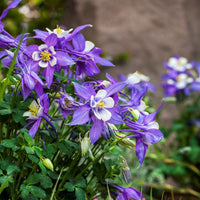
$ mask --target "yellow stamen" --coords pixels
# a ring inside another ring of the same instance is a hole
[[[33,116],[37,116],[39,109],[39,107],[35,105],[30,105],[29,108],[30,111]]]
[[[97,105],[97,107],[101,109],[104,108],[105,105],[103,101],[99,101]]]
[[[136,73],[140,75],[142,75],[142,73],[136,70]]]
[[[182,59],[178,59],[178,63],[179,67],[180,65],[184,65],[183,64],[181,60]]]
[[[65,107],[67,107],[68,108],[72,106],[71,103],[71,101],[66,98],[64,99]]]
[[[56,30],[55,30],[58,36],[62,33],[62,28],[61,30],[60,26],[57,25],[57,26]]]
[[[47,50],[42,51],[40,54],[40,58],[41,56],[42,61],[48,61],[52,58],[51,57],[49,57],[53,55]]]

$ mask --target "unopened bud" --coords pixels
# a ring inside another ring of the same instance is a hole
[[[90,139],[88,136],[88,133],[86,133],[86,134],[82,140],[81,142],[81,146],[82,156],[84,156],[88,151],[90,147],[90,142],[91,144]]]
[[[129,183],[131,180],[131,174],[130,169],[126,161],[127,160],[123,160],[122,167],[122,171],[123,177],[126,183]]]
[[[54,171],[54,167],[53,164],[50,159],[42,157],[41,160],[42,158],[42,162],[45,167],[53,172]]]
[[[138,110],[132,108],[128,108],[129,112],[132,114],[134,122],[135,121],[137,121],[139,117],[140,113]]]
[[[120,140],[119,141],[120,144],[129,148],[131,148],[135,147],[135,142],[128,138],[124,138]]]

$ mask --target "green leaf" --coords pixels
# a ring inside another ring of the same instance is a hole
[[[37,163],[39,162],[39,160],[36,156],[32,155],[29,155],[28,157],[32,162]]]
[[[16,172],[20,172],[20,170],[18,166],[14,165],[9,165],[6,170],[7,171],[7,175],[9,175],[16,171]]]
[[[74,191],[74,187],[72,183],[70,182],[68,182],[64,184],[64,188],[67,189],[68,192],[73,192]]]
[[[27,184],[29,185],[33,185],[39,183],[40,182],[40,178],[41,176],[40,175],[42,174],[35,173],[31,175],[30,175],[27,180]]]
[[[13,148],[16,144],[16,138],[12,138],[10,139],[6,139],[2,141],[1,145],[8,148]]]
[[[4,189],[8,186],[8,183],[12,176],[8,176],[10,177],[6,177],[5,181],[1,184],[0,191],[0,195],[2,193]]]
[[[46,198],[46,194],[44,190],[39,187],[35,186],[29,186],[29,189],[32,195],[39,198]]]
[[[41,185],[44,189],[49,188],[51,188],[53,185],[51,178],[50,178],[47,176],[40,174],[40,181]]]
[[[34,154],[34,153],[33,149],[29,148],[31,147],[25,146],[25,150],[27,154]]]
[[[67,146],[62,143],[61,142],[58,146],[59,149],[64,153],[68,155],[70,155],[70,151],[69,146],[67,149]]]
[[[58,124],[56,123],[58,122],[52,121],[51,122],[54,126],[56,128],[57,132],[60,132],[60,128]]]
[[[0,111],[0,115],[7,115],[12,113],[13,112],[9,109],[3,109],[1,110]]]
[[[47,172],[45,165],[44,167],[42,160],[40,160],[39,163],[39,165],[42,171],[42,174],[45,174],[46,176]]]
[[[0,103],[0,107],[8,109],[10,109],[10,106],[9,102],[1,101]]]
[[[23,116],[24,111],[17,109],[13,109],[12,112],[12,117],[16,123],[18,123],[24,119]]]
[[[76,180],[76,181],[74,185],[81,188],[85,188],[86,186],[86,181],[82,176],[80,177]]]
[[[42,150],[43,152],[42,148],[40,148],[36,146],[33,147],[33,148],[35,152],[39,158],[42,156]]]
[[[84,190],[80,188],[76,188],[75,190],[76,200],[85,200],[85,194]]]
[[[23,184],[20,186],[21,196],[22,198],[26,198],[29,194],[29,188],[27,187]]]
[[[30,134],[29,134],[27,129],[23,129],[27,131],[24,132],[24,137],[27,143],[29,144],[33,144],[33,139]]]

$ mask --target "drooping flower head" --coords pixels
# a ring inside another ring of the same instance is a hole
[[[36,100],[33,100],[31,104],[28,106],[29,110],[24,113],[23,116],[28,118],[29,120],[28,124],[23,128],[25,128],[31,125],[33,125],[32,126],[29,131],[29,134],[34,138],[35,135],[39,127],[42,120],[44,120],[50,125],[53,130],[57,133],[55,128],[51,122],[48,118],[49,118],[52,120],[53,120],[48,113],[49,108],[49,104],[48,95],[46,94],[44,94],[38,98],[36,102]]]

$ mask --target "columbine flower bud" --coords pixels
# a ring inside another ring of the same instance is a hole
[[[126,183],[129,183],[131,180],[131,174],[130,169],[126,161],[127,160],[123,160],[122,167],[122,171],[123,177]]]
[[[90,142],[91,144],[90,139],[88,136],[88,134],[87,132],[81,142],[81,146],[82,156],[84,156],[88,151],[90,147]]]
[[[53,164],[50,159],[42,157],[41,159],[42,159],[43,164],[45,167],[53,172],[54,171],[54,167]]]
[[[120,144],[129,148],[131,148],[135,147],[135,142],[128,138],[124,138],[119,141]]]
[[[140,113],[138,110],[131,108],[129,108],[129,112],[132,114],[134,122],[135,121],[137,121],[139,117]]]

